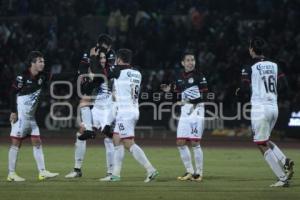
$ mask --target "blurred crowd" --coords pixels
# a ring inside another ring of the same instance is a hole
[[[114,38],[114,49],[122,47],[131,48],[134,52],[134,63],[140,67],[144,75],[143,90],[152,93],[158,91],[160,83],[171,80],[175,73],[180,70],[180,55],[186,49],[194,49],[196,53],[197,65],[208,79],[210,90],[216,94],[216,101],[223,102],[228,109],[233,109],[235,101],[234,90],[238,86],[240,69],[250,61],[247,49],[249,38],[254,35],[259,35],[265,38],[269,45],[267,56],[279,61],[288,78],[291,87],[292,95],[281,98],[281,106],[300,108],[300,67],[300,0],[230,0],[226,1],[212,0],[117,0],[84,0],[57,0],[49,1],[27,0],[0,0],[0,97],[0,105],[6,105],[10,82],[14,75],[26,67],[24,61],[28,52],[34,49],[38,49],[45,53],[47,66],[54,74],[65,80],[73,80],[78,63],[83,53],[87,51],[93,45],[96,38],[92,38],[81,26],[79,22],[82,17],[103,16],[107,18],[105,26],[106,32]]]

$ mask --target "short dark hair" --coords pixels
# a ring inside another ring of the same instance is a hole
[[[113,41],[111,37],[109,35],[105,34],[100,34],[98,37],[97,43],[100,45],[103,44],[105,44],[109,46],[112,45]]]
[[[186,50],[182,53],[181,57],[181,61],[183,61],[184,60],[186,56],[191,55],[195,57],[195,54],[193,50]]]
[[[127,63],[131,64],[132,60],[132,51],[129,49],[119,49],[116,54],[116,57],[120,59],[125,63]]]
[[[249,43],[249,47],[252,48],[255,53],[255,54],[260,55],[262,55],[265,51],[267,44],[265,40],[261,37],[258,36],[256,37],[251,38]]]
[[[32,63],[36,62],[36,59],[40,57],[43,58],[44,58],[44,55],[39,51],[31,51],[28,55],[26,60],[26,64],[29,66],[31,66],[31,62]]]

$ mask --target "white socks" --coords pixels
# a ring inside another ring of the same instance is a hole
[[[114,147],[113,162],[113,170],[112,174],[115,176],[119,176],[120,178],[121,167],[122,169],[122,164],[124,157],[124,146],[122,145],[118,145],[120,146],[116,146]]]
[[[275,155],[271,149],[269,149],[265,152],[264,157],[267,162],[278,179],[282,181],[285,181],[287,178],[279,160],[277,159]]]
[[[196,172],[194,173],[201,175],[199,176],[203,176],[203,152],[200,145],[193,147],[194,156],[195,162],[195,166]]]
[[[275,143],[271,142],[269,142],[273,145],[273,149],[272,150],[277,159],[281,162],[282,166],[283,166],[285,165],[286,157],[284,154]]]
[[[42,145],[38,145],[40,146],[33,146],[33,155],[37,165],[37,167],[39,171],[40,172],[44,170],[45,170],[45,165],[44,156],[42,148]],[[9,173],[15,172],[16,164],[19,148],[15,146],[12,145],[9,150],[8,159],[8,163]]]
[[[9,150],[8,157],[8,165],[9,173],[15,172],[16,164],[19,148],[19,147],[11,145]]]
[[[106,161],[107,169],[107,173],[112,173],[113,167],[114,151],[114,147],[113,142],[111,138],[106,138],[105,137],[104,142],[106,153]]]
[[[80,108],[81,116],[82,123],[83,123],[85,128],[87,129],[85,130],[89,130],[92,131],[92,115],[91,110],[89,106],[85,106]]]
[[[33,153],[37,166],[37,167],[39,171],[40,172],[45,170],[45,165],[44,156],[42,148],[42,145],[37,145],[39,146],[33,146]]]
[[[135,159],[137,161],[145,168],[148,174],[149,174],[155,171],[154,167],[152,165],[147,158],[144,152],[137,144],[133,144],[130,148],[130,151]]]
[[[180,156],[184,165],[186,169],[186,172],[193,174],[194,174],[194,171],[192,163],[191,154],[189,149],[187,145],[183,145],[185,146],[178,146],[178,151],[179,149]]]
[[[82,165],[86,150],[86,141],[80,140],[76,137],[75,150],[75,164],[74,168],[81,169]],[[79,134],[81,133],[77,133],[77,136],[81,135]]]

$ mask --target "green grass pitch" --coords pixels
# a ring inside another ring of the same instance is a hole
[[[7,173],[7,155],[8,145],[0,145],[0,199],[3,200],[31,200],[35,199],[42,200],[68,200],[87,200],[91,199],[96,200],[123,200],[127,199],[132,200],[161,200],[165,199],[180,200],[191,200],[195,199],[204,200],[208,199],[215,200],[261,200],[283,200],[300,199],[300,180],[299,175],[300,157],[299,150],[291,149],[285,151],[288,156],[293,158],[296,164],[295,170],[296,172],[290,188],[269,188],[268,186],[276,180],[274,176],[257,149],[204,148],[205,168],[204,178],[203,182],[180,182],[176,180],[176,176],[184,174],[184,169],[179,157],[176,147],[146,147],[144,149],[149,159],[159,171],[160,175],[156,181],[146,184],[143,181],[145,177],[145,171],[132,157],[130,153],[126,152],[122,173],[122,182],[104,183],[97,180],[105,174],[105,156],[103,147],[88,146],[86,157],[83,168],[83,177],[69,181],[63,177],[73,168],[73,160],[74,150],[72,146],[44,146],[44,150],[47,169],[54,172],[59,172],[60,176],[54,179],[41,182],[37,180],[37,171],[32,154],[32,148],[26,145],[22,147],[19,156],[17,171],[20,176],[26,178],[26,182],[20,183],[11,183],[5,181]]]

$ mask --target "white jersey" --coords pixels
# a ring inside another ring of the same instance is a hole
[[[260,60],[259,60],[253,65],[251,67],[245,68],[242,70],[242,74],[243,80],[247,80],[250,82],[251,86],[251,104],[254,105],[259,105],[263,104],[263,105],[267,104],[272,105],[277,105],[277,87],[278,67],[276,63],[262,59]]]
[[[118,109],[138,109],[138,100],[140,89],[141,82],[142,78],[141,74],[138,70],[131,68],[121,68],[118,74],[120,76],[118,76],[114,78],[113,91],[115,98],[116,105]]]

